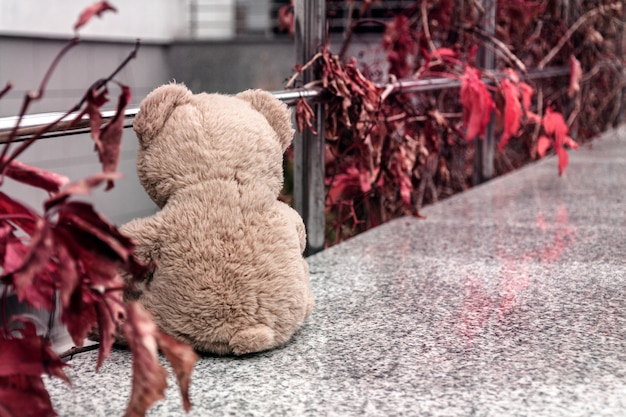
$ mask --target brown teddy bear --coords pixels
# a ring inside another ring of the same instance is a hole
[[[240,355],[270,349],[285,343],[311,314],[313,303],[307,264],[302,255],[305,245],[305,229],[301,218],[292,208],[277,200],[283,182],[282,155],[293,139],[290,111],[286,105],[262,90],[249,90],[234,96],[215,94],[192,94],[183,84],[169,84],[157,88],[143,100],[133,125],[140,144],[137,159],[138,176],[144,188],[160,209],[154,216],[134,220],[122,226],[122,231],[135,240],[137,255],[145,261],[156,261],[155,269],[138,290],[137,297],[163,331],[203,352]]]

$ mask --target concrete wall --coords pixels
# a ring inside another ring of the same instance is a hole
[[[289,39],[272,41],[192,42],[177,42],[170,44],[142,44],[138,55],[116,78],[132,88],[133,96],[131,107],[135,107],[155,87],[173,80],[186,83],[194,92],[211,92],[234,93],[250,88],[262,88],[268,90],[281,90],[295,61],[293,44]],[[106,42],[86,41],[74,48],[59,65],[50,81],[44,99],[32,105],[28,113],[63,111],[71,107],[94,81],[107,75],[127,56],[135,44],[127,42]],[[14,84],[13,90],[0,101],[0,116],[15,116],[19,111],[22,99],[29,90],[36,89],[50,62],[66,41],[50,39],[0,36],[0,86],[9,80]],[[146,195],[136,176],[135,163],[137,140],[131,129],[127,129],[124,134],[119,170],[124,176],[110,192],[96,191],[91,198],[97,209],[117,224],[122,224],[133,218],[151,214],[157,209]],[[93,143],[88,135],[75,135],[38,141],[19,160],[66,175],[74,181],[100,171],[97,155],[93,152]],[[46,193],[7,181],[2,185],[2,189],[39,209]],[[115,106],[117,92],[112,89],[110,108]]]
[[[189,20],[191,24],[189,36],[201,39],[228,39],[234,37],[236,24],[236,15],[235,0],[195,0],[190,2],[192,5]]]
[[[107,42],[83,41],[68,52],[58,66],[49,82],[45,99],[33,104],[30,112],[60,111],[71,106],[93,82],[110,74],[126,57],[134,49],[134,42]],[[50,63],[59,50],[66,44],[68,40],[0,36],[0,85],[4,86],[5,81],[11,81],[14,87],[0,102],[0,116],[17,114],[23,96],[26,92],[37,88]],[[164,82],[170,78],[164,48],[161,44],[149,44],[143,43],[136,58],[127,65],[116,77],[119,81],[133,87],[133,100],[137,102],[155,86]]]
[[[180,41],[172,43],[167,49],[166,56],[170,74],[176,81],[185,83],[194,92],[210,92],[235,93],[251,88],[259,88],[271,91],[283,89],[286,80],[291,76],[295,62],[295,47],[292,40],[285,38],[272,40],[255,40],[220,42],[206,42]]]
[[[108,2],[118,10],[115,12],[107,11],[99,18],[95,17],[86,25],[80,29],[81,38],[96,40],[132,40],[139,38],[145,41],[169,42],[175,39],[187,38],[204,39],[230,39],[236,36],[237,28],[258,33],[268,31],[271,26],[269,0],[112,0]],[[1,0],[0,5],[0,34],[20,36],[66,37],[73,35],[73,27],[81,11],[93,4],[95,0]]]
[[[50,82],[43,100],[33,104],[28,113],[66,110],[76,103],[91,84],[98,79],[108,75],[127,55],[133,48],[133,43],[84,42],[71,51],[59,65]],[[18,114],[24,94],[28,91],[37,88],[41,79],[53,57],[66,41],[45,39],[5,37],[0,36],[0,85],[4,86],[7,81],[11,81],[15,88],[0,101],[0,116],[13,116]],[[136,138],[132,130],[127,129],[124,134],[119,170],[124,176],[110,192],[96,191],[90,199],[100,211],[117,224],[121,224],[131,219],[153,213],[156,209],[139,183],[135,171]],[[73,181],[101,171],[97,156],[93,150],[93,143],[89,135],[84,134],[37,141],[19,160],[69,176]],[[152,89],[170,80],[163,45],[142,45],[137,58],[116,77],[119,81],[131,86],[135,105]],[[8,180],[2,186],[1,190],[39,208],[46,194],[28,186],[17,185]],[[110,108],[115,106],[117,92],[112,88]]]
[[[283,89],[286,80],[292,75],[295,62],[295,47],[291,39],[285,37],[272,39],[255,39],[228,41],[178,41],[162,43],[143,43],[136,58],[119,74],[118,79],[132,88],[133,96],[131,107],[135,107],[155,87],[171,81],[184,82],[194,93],[203,92],[235,93],[251,88],[259,88],[271,91]],[[84,41],[68,53],[50,80],[44,99],[31,105],[29,113],[66,110],[71,107],[94,81],[108,75],[127,55],[135,46],[132,42]],[[29,90],[36,89],[50,62],[68,40],[7,36],[0,35],[0,86],[9,80],[14,84],[13,90],[0,101],[0,116],[15,116],[19,111],[22,99]],[[108,194],[98,190],[92,198],[96,208],[117,224],[122,224],[134,218],[152,214],[156,209],[137,180],[135,168],[136,138],[131,129],[126,129],[124,136],[119,171],[125,176]],[[101,170],[89,135],[76,135],[39,141],[20,159],[24,162],[67,175],[74,181]],[[2,190],[16,196],[39,208],[44,194],[36,190],[14,184],[8,179]],[[376,55],[376,46],[366,47],[358,41],[350,54]],[[112,90],[110,108],[115,106],[117,92]]]
[[[148,41],[168,41],[174,38],[188,36],[189,0],[135,0],[117,1],[113,0],[109,2],[117,9],[117,13],[107,12],[100,18],[95,17],[87,25],[80,29],[81,37],[85,39],[132,40],[139,38]],[[1,0],[0,5],[0,34],[28,36],[63,37],[72,36],[72,29],[81,11],[95,2],[94,0]],[[232,3],[233,0],[213,0],[213,3]]]

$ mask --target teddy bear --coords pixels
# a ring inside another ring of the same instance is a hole
[[[193,94],[185,85],[172,83],[158,87],[143,99],[133,124],[139,143],[137,154],[137,174],[144,189],[160,210],[151,216],[130,221],[121,227],[121,231],[134,240],[136,256],[145,262],[154,262],[155,267],[132,295],[152,314],[161,331],[189,344],[197,351],[222,355],[242,355],[271,349],[285,344],[311,314],[314,301],[309,279],[307,263],[303,256],[306,241],[304,224],[298,213],[278,198],[283,183],[282,158],[294,135],[289,107],[263,90],[249,90],[233,96],[207,93]]]

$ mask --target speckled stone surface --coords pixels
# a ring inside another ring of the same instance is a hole
[[[194,416],[625,416],[626,408],[626,129],[607,134],[589,147],[570,153],[570,164],[564,177],[558,177],[555,158],[550,158],[424,209],[427,220],[404,217],[309,258],[317,306],[311,319],[286,347],[245,358],[203,357],[194,371],[191,391]],[[130,391],[131,355],[118,349],[95,374],[96,352],[80,354],[71,359],[72,389],[54,381],[47,382],[57,411],[63,416],[122,416]],[[152,407],[151,416],[185,416],[173,378],[165,400]]]

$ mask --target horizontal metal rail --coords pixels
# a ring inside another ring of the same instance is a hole
[[[48,131],[41,135],[41,138],[48,138],[86,133],[90,131],[88,117],[84,116],[80,121],[75,122],[78,112],[71,113],[64,117],[66,113],[62,112],[49,112],[47,113],[31,114],[23,116],[18,129],[15,141],[22,141],[46,126],[59,120],[55,125],[51,127]],[[291,102],[300,98],[312,98],[317,97],[320,93],[319,89],[311,88],[302,88],[289,90],[272,92],[272,94],[280,100],[286,102]],[[0,143],[5,143],[15,126],[18,120],[18,116],[0,117]],[[125,128],[132,127],[133,119],[140,109],[136,107],[126,109],[124,113],[125,120],[124,125]],[[103,123],[112,118],[115,114],[114,110],[101,111]]]
[[[392,93],[412,93],[433,91],[443,89],[458,88],[461,84],[459,80],[447,78],[433,78],[431,79],[407,80],[397,81],[391,84],[380,84],[381,89],[392,85]],[[17,133],[16,141],[23,140],[62,117],[66,113],[56,112],[26,115],[22,118]],[[45,138],[64,136],[89,132],[89,124],[87,116],[78,122],[74,122],[78,113],[71,113],[63,118],[40,137]],[[300,98],[314,99],[322,95],[322,89],[314,87],[300,88],[271,92],[277,99],[290,104]],[[569,67],[552,67],[539,71],[530,72],[522,77],[522,79],[533,79],[548,78],[569,75]],[[17,116],[0,118],[0,143],[5,143],[14,128],[18,118]],[[124,116],[125,120],[124,127],[132,127],[132,122],[139,109],[134,107],[125,110]],[[103,122],[108,120],[114,116],[115,110],[102,111]]]

